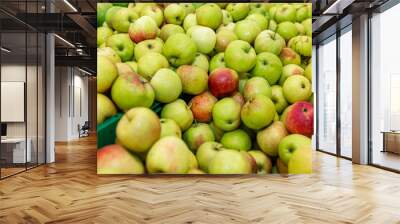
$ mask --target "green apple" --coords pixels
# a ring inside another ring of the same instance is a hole
[[[169,103],[177,99],[181,93],[182,91],[182,85],[181,81],[179,77],[173,70],[165,68],[160,68],[154,75],[151,79],[150,83],[152,86],[154,90],[155,94],[155,99],[159,102],[165,103]]]
[[[174,120],[179,126],[183,132],[184,131],[187,130],[191,125],[193,121],[193,115],[190,109],[185,102],[181,99],[177,99],[171,103],[165,105],[163,108],[161,112],[161,118],[166,118]]]
[[[113,5],[123,7],[128,7],[129,3],[113,3]]]
[[[195,13],[191,13],[186,16],[184,21],[183,24],[184,29],[187,31],[192,27],[198,25],[196,18],[196,14]]]
[[[298,35],[298,31],[296,26],[295,24],[291,22],[286,21],[278,24],[276,32],[282,36],[286,41],[288,41],[292,38]]]
[[[272,31],[268,30],[263,30],[256,38],[254,44],[254,46],[256,53],[267,52],[274,53],[272,54],[279,55],[281,51],[285,46],[285,40],[278,34]]]
[[[170,119],[166,119],[162,118],[164,119],[160,119],[161,129],[160,138],[166,137],[169,136],[175,136],[179,138],[182,136],[180,128],[176,122],[174,120]]]
[[[307,101],[311,95],[312,94],[311,85],[310,81],[306,78],[303,76],[298,75],[294,75],[289,77],[288,77],[284,83],[283,87],[283,91],[284,95],[288,102],[292,104],[299,101]]]
[[[127,73],[131,73],[135,71],[126,63],[118,62],[120,63],[116,63],[116,67],[119,75]]]
[[[209,173],[212,174],[248,174],[252,173],[252,165],[247,157],[242,153],[236,150],[232,150],[226,149],[228,150],[222,150],[217,152],[211,161],[208,168],[209,168]]]
[[[247,152],[255,159],[257,166],[257,174],[266,174],[271,173],[272,169],[272,163],[268,156],[267,156],[262,152],[258,150],[252,150]]]
[[[154,52],[148,52],[141,57],[138,62],[138,72],[140,75],[148,80],[150,80],[157,71],[162,68],[168,68],[169,64],[167,60],[162,54]]]
[[[245,101],[245,99],[243,95],[241,94],[243,93],[238,92],[236,92],[230,96],[242,106],[244,105]]]
[[[209,64],[208,57],[204,54],[200,53],[196,53],[195,59],[193,60],[192,65],[195,66],[196,66],[206,71],[207,72],[209,68]]]
[[[225,131],[231,131],[236,129],[240,124],[240,115],[241,107],[239,103],[237,102],[232,98],[227,97],[218,101],[214,106],[212,110],[213,119],[215,126]]]
[[[269,97],[259,94],[254,97],[250,100],[246,102],[242,109],[241,114],[241,119],[244,124],[248,127],[252,129],[258,130],[263,128],[271,124],[274,118],[276,112],[275,107],[273,103]]]
[[[112,3],[98,3],[97,6],[97,27],[98,27],[102,26],[105,21],[105,17],[108,10],[113,6]]]
[[[160,7],[152,5],[151,5],[144,7],[144,9],[140,12],[140,16],[150,16],[156,23],[159,28],[163,23],[164,17],[163,12],[160,8]]]
[[[225,25],[226,25],[233,22],[233,18],[231,16],[228,11],[224,10],[222,10],[222,16],[223,14],[222,20],[222,24]]]
[[[283,138],[279,144],[279,157],[285,165],[288,165],[289,161],[294,153],[299,149],[304,148],[310,148],[311,150],[311,139],[305,136],[298,134],[292,134]]]
[[[301,59],[300,55],[296,53],[293,49],[286,47],[284,47],[281,52],[280,55],[281,63],[282,61],[283,65],[293,64],[300,65],[301,63]]]
[[[193,168],[189,170],[187,174],[196,175],[203,174],[207,174],[205,172],[201,170],[196,168]]]
[[[160,138],[161,128],[159,119],[155,113],[151,110],[147,108],[141,107],[137,107],[129,110],[125,113],[119,121],[116,128],[116,135],[119,143],[128,149],[134,152],[144,152],[148,151],[153,144]]]
[[[305,33],[306,35],[311,37],[312,35],[312,19],[310,18],[305,20],[302,23],[303,26],[305,30]]]
[[[131,40],[128,34],[124,34],[120,33],[122,34],[115,34],[111,36],[107,39],[106,44],[107,47],[111,47],[119,56],[120,57],[122,62],[128,61],[132,59],[134,53],[134,49],[135,45]]]
[[[225,150],[225,149],[222,144],[221,144],[217,142],[205,142],[198,148],[196,153],[196,157],[198,161],[199,167],[204,171],[208,173],[209,171],[209,166],[210,162],[214,157],[217,153],[218,151]]]
[[[303,75],[305,70],[298,65],[294,64],[287,64],[289,65],[285,65],[282,70],[282,74],[279,81],[279,85],[283,86],[283,85],[287,78],[293,75]]]
[[[284,124],[286,123],[286,119],[288,112],[292,106],[293,105],[290,105],[286,108],[285,108],[280,117],[280,121],[284,123]]]
[[[284,96],[282,87],[278,85],[275,85],[271,87],[272,93],[271,99],[275,105],[276,112],[280,114],[281,113],[282,113],[284,109],[288,106],[288,102],[286,100]]]
[[[123,7],[117,6],[112,6],[112,7],[108,9],[105,15],[105,21],[108,27],[112,28],[113,27],[112,22],[112,17],[121,9],[123,9]]]
[[[261,30],[258,24],[254,20],[246,19],[236,23],[234,30],[235,33],[238,38],[238,39],[243,40],[251,44],[252,44],[257,36],[261,31]]]
[[[288,163],[288,173],[291,174],[308,174],[312,173],[312,153],[311,146],[309,147],[300,148],[294,152],[290,159]]]
[[[180,26],[173,24],[166,24],[162,26],[160,33],[160,38],[164,41],[165,41],[172,35],[177,33],[181,33],[183,34],[185,33],[184,29]]]
[[[203,26],[193,26],[187,31],[187,35],[191,38],[196,45],[197,49],[197,51],[201,53],[208,54],[213,51],[214,48],[216,43],[216,35],[214,31],[211,28]]]
[[[112,28],[116,31],[120,33],[127,33],[129,28],[130,24],[136,21],[139,17],[139,15],[133,9],[129,8],[121,8],[120,10],[111,17],[111,20]]]
[[[214,122],[212,122],[210,123],[210,127],[213,131],[214,135],[216,141],[220,141],[220,140],[222,137],[224,133],[224,130],[221,129],[214,124]]]
[[[268,82],[270,85],[274,85],[279,79],[281,75],[282,71],[282,64],[279,58],[275,54],[268,52],[263,52],[259,54],[258,54],[256,59],[256,63],[252,70],[251,71],[252,76],[256,76],[265,78]]]
[[[195,13],[196,9],[192,3],[179,3],[180,6],[181,4],[184,8],[186,13],[186,15],[193,14]]]
[[[111,100],[106,96],[100,93],[97,93],[97,125],[102,123],[108,118],[116,114],[117,112],[117,110],[115,106]]]
[[[217,4],[213,3],[207,3],[196,9],[196,19],[198,24],[204,26],[208,27],[214,30],[218,28],[222,22],[223,16],[222,12],[220,8]]]
[[[275,32],[277,31],[278,24],[273,20],[270,20],[269,23],[268,30]]]
[[[296,10],[292,4],[282,4],[277,7],[274,19],[277,21],[275,22],[281,23],[287,21],[293,22],[296,21]]]
[[[210,73],[216,69],[219,68],[224,68],[226,67],[224,55],[224,52],[220,52],[213,57],[210,62],[209,71]]]
[[[117,69],[114,63],[104,56],[97,56],[97,68],[98,72],[97,77],[97,92],[102,93],[103,93],[110,89],[114,81],[117,77],[118,76]]]
[[[97,150],[97,174],[142,174],[145,172],[144,167],[140,159],[136,155],[129,153],[126,149],[119,145],[113,144],[114,145],[109,145]]]
[[[191,151],[196,152],[197,150],[203,143],[208,142],[213,142],[215,139],[214,134],[212,130],[208,124],[202,123],[195,123],[188,129],[187,129],[183,135],[183,140],[185,141]]]
[[[164,42],[160,39],[159,38],[155,39],[145,40],[137,44],[134,49],[134,54],[136,61],[139,61],[140,58],[147,53],[150,52],[162,53],[163,43]]]
[[[255,14],[251,14],[246,17],[246,20],[251,20],[257,23],[257,24],[261,30],[266,30],[268,27],[268,22],[267,18],[263,15],[258,13],[253,13]]]
[[[208,81],[208,75],[206,71],[198,67],[190,65],[182,65],[177,69],[177,73],[179,76],[181,80],[182,84],[182,91],[187,94],[194,95],[195,95],[199,94],[203,92],[207,89]]]
[[[234,32],[234,29],[236,25],[236,24],[232,22],[225,25],[223,24],[219,25],[221,26],[215,31],[218,32],[222,30],[228,30]]]
[[[176,3],[171,3],[173,4],[169,4],[164,10],[164,13],[165,21],[170,24],[172,24],[181,25],[185,19],[186,13],[185,7],[181,5]]]
[[[288,133],[283,122],[279,121],[274,121],[271,125],[262,130],[260,130],[257,134],[257,141],[258,145],[262,151],[271,157],[276,157],[278,154],[278,148],[279,144],[282,140],[282,139],[288,135]]]
[[[228,4],[229,3],[215,3],[222,9],[224,9]]]
[[[311,4],[303,4],[301,7],[297,8],[296,13],[296,21],[301,22],[307,19],[312,17],[312,8]]]
[[[304,75],[311,83],[312,81],[312,65],[310,62],[306,67],[304,71]]]
[[[129,35],[132,41],[136,43],[149,39],[154,39],[159,31],[157,24],[150,16],[142,16],[134,22],[130,24],[129,29]]]
[[[196,55],[197,48],[195,43],[191,38],[184,34],[178,33],[169,37],[165,43],[163,47],[163,52],[164,56],[166,56],[171,65],[178,67],[178,66],[192,63]]]
[[[230,42],[226,49],[224,56],[225,56],[225,62],[227,67],[233,69],[237,72],[240,73],[249,71],[255,66],[256,62],[256,55],[255,51],[249,43],[245,41],[241,40],[237,40]]]
[[[305,30],[304,26],[300,23],[296,22],[297,23],[294,23],[297,29],[298,33],[298,35],[305,35]]]
[[[124,63],[126,64],[131,68],[133,72],[137,73],[138,68],[137,67],[137,63],[134,61],[128,61]]]
[[[268,97],[271,98],[272,94],[272,90],[270,86],[267,81],[263,78],[259,77],[251,77],[246,83],[244,87],[243,94],[246,101],[248,101],[254,98],[255,96],[260,94]]]
[[[279,121],[280,119],[279,115],[276,111],[275,116],[273,121]]]
[[[109,27],[98,27],[97,30],[97,47],[98,47],[104,44],[106,41],[108,37],[112,36],[113,32]]]
[[[233,149],[241,151],[246,151],[250,150],[252,145],[251,140],[248,134],[244,131],[240,129],[238,129],[233,131],[224,133],[220,141],[224,148]]]
[[[304,36],[298,36],[294,37],[288,42],[288,46],[294,50],[299,54],[306,57],[311,57],[312,55],[312,39],[310,36],[306,36],[302,35]]]
[[[121,62],[121,59],[117,53],[110,47],[102,47],[97,49],[97,56],[103,56],[107,57],[110,61],[114,63],[118,63]]]
[[[216,35],[216,40],[215,49],[219,52],[224,52],[226,48],[229,44],[231,42],[238,39],[235,33],[232,31],[225,29],[218,31],[218,33]]]
[[[231,16],[234,22],[244,19],[247,16],[250,10],[249,3],[229,3],[226,7],[226,9]]]

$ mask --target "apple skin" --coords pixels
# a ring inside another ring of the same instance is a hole
[[[224,133],[220,141],[224,148],[233,149],[240,151],[246,151],[250,150],[252,145],[251,140],[248,134],[244,131],[240,129],[238,129],[233,131]]]
[[[97,150],[97,174],[142,174],[145,172],[144,167],[140,159],[136,156],[130,153],[125,149],[122,146],[115,144],[109,145]]]
[[[304,25],[305,33],[306,35],[311,37],[312,35],[312,19],[310,18],[305,20],[302,23],[303,27]]]
[[[275,32],[277,31],[278,24],[273,20],[271,20],[270,19],[269,24],[268,30]]]
[[[313,134],[313,125],[314,115],[313,106],[311,103],[307,102],[297,102],[293,104],[292,104],[291,108],[288,110],[287,115],[285,121],[285,125],[287,129],[290,133],[304,135],[311,138]]]
[[[267,156],[262,152],[258,150],[252,150],[247,152],[255,159],[257,166],[257,174],[267,174],[271,173],[272,169],[272,163],[268,156]]]
[[[226,49],[224,56],[225,56],[225,62],[227,66],[228,67],[235,70],[235,71],[240,73],[249,71],[255,66],[256,62],[256,55],[255,51],[248,42],[246,42],[242,40],[236,40],[231,42],[230,42]]]
[[[97,75],[97,92],[102,93],[108,91],[111,87],[114,81],[118,76],[117,69],[114,63],[110,61],[107,57],[103,56],[97,56],[97,70],[99,71]]]
[[[220,26],[216,31],[217,33],[223,30],[228,30],[234,32],[234,29],[236,25],[236,24],[232,22],[227,24],[226,25],[222,24]]]
[[[261,30],[266,30],[268,27],[268,20],[264,15],[257,13],[253,13],[248,15],[245,20],[251,20],[257,23],[257,24]]]
[[[298,36],[291,38],[289,42],[288,41],[288,46],[294,50],[299,54],[306,57],[311,57],[312,55],[312,38],[309,36],[301,35],[303,36]]]
[[[187,94],[196,95],[201,93],[205,91],[207,88],[208,77],[207,72],[200,68],[195,66],[189,65],[182,65],[176,71],[181,80],[182,84],[182,91]]]
[[[253,20],[249,19],[244,19],[246,20],[242,20],[236,23],[234,30],[235,33],[238,38],[239,39],[247,42],[251,44],[252,44],[260,32],[262,31],[258,24],[258,23]]]
[[[282,87],[278,85],[271,86],[272,96],[270,97],[273,102],[274,102],[276,111],[278,114],[282,113],[284,109],[288,106],[288,102],[287,102],[285,97],[284,96]]]
[[[117,6],[112,6],[112,7],[108,9],[105,15],[105,21],[108,27],[113,27],[112,24],[112,17],[121,9],[123,9],[123,7]]]
[[[169,103],[177,99],[181,93],[182,91],[182,84],[180,79],[178,75],[172,70],[165,68],[161,68],[163,69],[158,70],[152,78],[150,82],[154,90],[155,94],[155,99],[160,102],[163,103]]]
[[[112,36],[113,32],[109,27],[98,27],[97,30],[97,47],[98,47],[104,44],[106,41],[108,37]]]
[[[150,107],[153,103],[155,97],[153,89],[148,81],[143,78],[137,74],[133,73],[126,73],[118,76],[113,85],[111,89],[111,97],[114,102],[122,111],[126,111],[134,107]]]
[[[248,15],[250,8],[248,3],[229,3],[226,7],[226,11],[230,14],[232,18],[235,22],[243,19]]]
[[[246,102],[242,109],[241,114],[241,119],[244,124],[248,127],[252,129],[258,130],[263,128],[269,125],[273,120],[276,112],[275,107],[271,99],[266,96],[258,94],[250,100]]]
[[[258,168],[257,167],[257,163],[254,157],[250,155],[247,151],[239,151],[246,159],[249,163],[251,168],[251,173],[257,173]]]
[[[102,47],[97,49],[97,56],[103,56],[107,57],[110,61],[114,63],[118,63],[121,62],[121,59],[117,53],[110,47]]]
[[[214,157],[217,153],[218,151],[225,150],[225,149],[222,144],[221,144],[217,142],[205,142],[197,149],[196,156],[200,169],[206,172],[207,174],[209,171],[209,166],[210,162]]]
[[[226,48],[229,44],[231,42],[238,39],[235,33],[232,31],[225,29],[221,30],[216,34],[216,40],[215,49],[219,52],[224,52]]]
[[[182,99],[178,99],[164,106],[161,112],[161,118],[166,118],[174,120],[179,126],[180,127],[182,131],[184,131],[190,127],[193,121],[193,115],[190,109]]]
[[[303,4],[301,7],[296,10],[296,21],[301,22],[307,19],[312,17],[312,10],[311,5],[307,4]]]
[[[268,52],[272,53],[276,55],[279,55],[281,51],[285,46],[286,44],[284,39],[278,34],[270,30],[264,30],[257,36],[254,43],[254,47],[257,54],[261,53],[262,52]]]
[[[293,49],[285,47],[286,48],[283,48],[280,54],[280,58],[283,65],[294,64],[299,65],[301,64],[301,60],[300,55],[296,53]]]
[[[288,64],[283,67],[282,74],[279,81],[279,85],[283,86],[283,85],[287,78],[293,75],[303,75],[305,70],[298,65],[294,64]]]
[[[132,59],[134,53],[134,49],[135,45],[131,40],[128,34],[122,33],[118,34],[115,34],[111,36],[107,39],[106,44],[107,47],[111,47],[118,55],[121,59],[122,62],[128,61]]]
[[[160,8],[160,7],[154,5],[150,5],[143,8],[140,13],[140,16],[150,16],[156,23],[159,28],[163,23],[164,17],[163,12]]]
[[[217,98],[214,97],[210,92],[206,91],[201,94],[194,97],[193,97],[189,103],[189,107],[190,107],[193,114],[194,119],[199,122],[207,123],[211,121],[212,119],[212,109],[216,102],[217,102]]]
[[[187,35],[193,40],[196,45],[197,49],[197,51],[204,54],[208,54],[213,51],[214,48],[216,43],[216,36],[215,32],[211,28],[197,25],[192,27],[187,31]]]
[[[151,79],[158,70],[164,68],[168,68],[169,64],[167,60],[162,54],[155,52],[148,52],[139,59],[138,64],[138,72],[140,75],[148,80],[152,80]]]
[[[187,129],[183,135],[183,140],[185,141],[191,151],[196,152],[200,145],[201,145],[206,142],[213,142],[215,139],[213,132],[209,125],[204,123],[194,123],[188,130]]]
[[[183,6],[176,3],[172,3],[174,4],[169,4],[164,10],[164,15],[166,23],[180,25],[182,24],[184,20],[186,15],[186,11],[184,7]]]
[[[187,31],[192,27],[198,25],[196,18],[196,14],[195,13],[191,13],[187,15],[184,20],[183,24],[183,28]]]
[[[270,86],[267,81],[263,78],[259,77],[252,77],[254,78],[250,78],[246,83],[244,87],[243,94],[246,101],[248,101],[252,99],[257,95],[260,94],[268,97],[271,98],[272,94],[272,90]]]
[[[129,66],[133,72],[137,73],[138,68],[137,67],[137,63],[134,61],[128,61],[123,64],[125,64]]]
[[[120,63],[116,63],[116,65],[117,71],[119,75],[121,74],[130,73],[134,72],[134,71],[131,66],[130,66],[126,63],[118,62]]]
[[[234,130],[239,127],[240,123],[240,115],[241,107],[239,103],[237,102],[232,98],[227,97],[218,101],[214,106],[212,110],[213,120],[215,126],[223,130],[224,131],[230,131]]]
[[[179,3],[179,5],[183,6],[185,10],[186,14],[187,15],[193,13],[195,13],[196,9],[194,5],[191,3]]]
[[[108,118],[116,114],[117,112],[117,110],[115,106],[111,100],[106,96],[100,93],[97,93],[97,125],[102,123]]]
[[[296,21],[296,11],[295,7],[291,4],[282,4],[277,7],[274,19],[275,19],[276,22],[281,23],[286,21],[290,21],[292,22]]]
[[[253,169],[252,165],[247,157],[243,153],[236,150],[232,150],[229,149],[225,150],[218,151],[211,161],[208,168],[209,168],[209,173],[212,174],[248,174],[252,173],[252,169]]]
[[[235,100],[235,101],[239,103],[241,107],[245,104],[245,99],[243,95],[239,92],[236,92],[230,96]]]
[[[277,169],[280,174],[288,174],[288,168],[286,164],[284,164],[284,163],[279,157],[276,161],[276,163]]]
[[[103,26],[103,24],[105,21],[105,17],[108,10],[109,9],[114,6],[111,4],[113,3],[98,3],[97,6],[97,27]]]
[[[300,23],[296,22],[297,23],[294,23],[297,29],[298,33],[298,35],[305,35],[305,30],[304,26]]]
[[[218,28],[222,22],[223,16],[222,12],[220,8],[217,4],[213,3],[208,3],[203,5],[196,9],[196,19],[198,24],[204,26],[208,27],[214,30]]]
[[[125,113],[119,121],[116,128],[116,135],[119,143],[128,149],[134,152],[147,152],[154,143],[160,138],[161,128],[160,121],[156,114],[151,110],[147,108],[143,107],[137,107],[131,109]]]
[[[299,101],[307,101],[311,95],[312,94],[311,85],[310,81],[306,78],[303,76],[297,75],[293,75],[295,76],[289,76],[284,83],[283,87],[283,91],[284,95],[288,102],[292,104]]]
[[[209,72],[212,73],[215,69],[220,68],[226,68],[224,52],[217,53],[219,54],[214,55],[210,61]]]
[[[208,86],[210,91],[215,97],[220,98],[231,95],[233,93],[238,89],[239,76],[238,75],[234,70],[227,68],[218,68],[214,70],[213,71],[208,78]]]
[[[157,24],[150,16],[142,16],[129,26],[129,35],[132,41],[136,43],[138,43],[144,40],[150,39],[154,39],[159,31]]]
[[[308,174],[312,173],[312,151],[311,147],[303,147],[305,148],[300,148],[294,152],[288,163],[288,173],[291,174]]]
[[[263,52],[257,55],[256,63],[252,70],[251,71],[252,76],[257,76],[262,77],[266,79],[270,85],[274,85],[279,79],[281,77],[282,69],[282,64],[279,58],[275,54],[268,52]]]
[[[262,130],[260,130],[257,134],[257,141],[258,145],[262,151],[266,154],[271,157],[276,157],[278,154],[278,146],[282,139],[288,135],[288,133],[286,129],[284,124],[280,121],[274,121],[271,125]]]
[[[139,15],[133,9],[129,8],[121,8],[120,10],[111,17],[111,20],[112,28],[116,31],[120,33],[127,33],[129,29],[130,24],[135,22],[139,17]]]
[[[179,138],[182,136],[180,128],[176,122],[174,120],[170,119],[166,119],[162,118],[164,119],[160,119],[161,129],[160,138],[166,137],[169,136],[175,136]]]
[[[164,42],[160,39],[153,39],[149,40],[145,40],[137,44],[134,49],[134,54],[136,61],[139,61],[140,58],[147,53],[150,52],[162,53],[163,43]]]
[[[286,41],[288,41],[292,38],[298,35],[298,31],[296,26],[295,24],[291,22],[286,21],[278,24],[276,32],[282,36]]]
[[[174,34],[167,39],[163,47],[163,53],[167,58],[170,63],[171,64],[176,67],[180,66],[181,65],[188,64],[192,63],[196,55],[197,48],[196,45],[193,40],[185,34],[177,33],[178,34]]]
[[[295,151],[301,148],[311,148],[311,139],[305,136],[298,134],[292,134],[283,138],[279,144],[279,157],[285,165],[288,165],[290,159]]]
[[[226,10],[222,10],[222,16],[223,14],[222,23],[221,25],[226,25],[233,22],[233,18],[231,16]]]
[[[312,81],[312,65],[310,62],[306,67],[304,71],[304,75],[311,83]]]
[[[197,51],[195,58],[192,63],[193,66],[196,66],[202,69],[207,72],[208,72],[209,67],[209,63],[208,58],[205,54],[199,53]]]
[[[180,26],[173,24],[166,24],[164,25],[163,25],[160,31],[160,35],[159,35],[161,39],[165,42],[168,38],[174,34],[180,33],[184,34],[185,33],[184,29]]]
[[[207,174],[205,172],[199,169],[195,168],[191,169],[186,173],[189,174],[194,175],[198,175]]]

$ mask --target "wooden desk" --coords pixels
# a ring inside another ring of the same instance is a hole
[[[400,154],[400,131],[384,131],[380,133],[384,134],[383,135],[383,151],[381,152],[390,152],[398,154]]]

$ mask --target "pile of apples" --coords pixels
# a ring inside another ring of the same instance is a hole
[[[97,41],[98,46],[97,65],[97,123],[101,124],[108,118],[119,112],[124,112],[116,127],[116,142],[98,150],[98,174],[137,174],[148,173],[201,174],[310,173],[312,169],[311,137],[313,133],[313,103],[311,79],[312,31],[311,4],[225,3],[98,3],[98,18]],[[162,104],[162,109],[157,113],[151,109],[153,104]]]

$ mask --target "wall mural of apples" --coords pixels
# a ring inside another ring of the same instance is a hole
[[[288,174],[312,173],[312,153],[311,138],[313,134],[313,118],[311,60],[312,51],[311,22],[312,13],[311,4],[294,3],[131,3],[127,4],[107,3],[98,3],[97,8],[97,75],[97,127],[98,133],[97,174],[269,174],[273,173]]]

